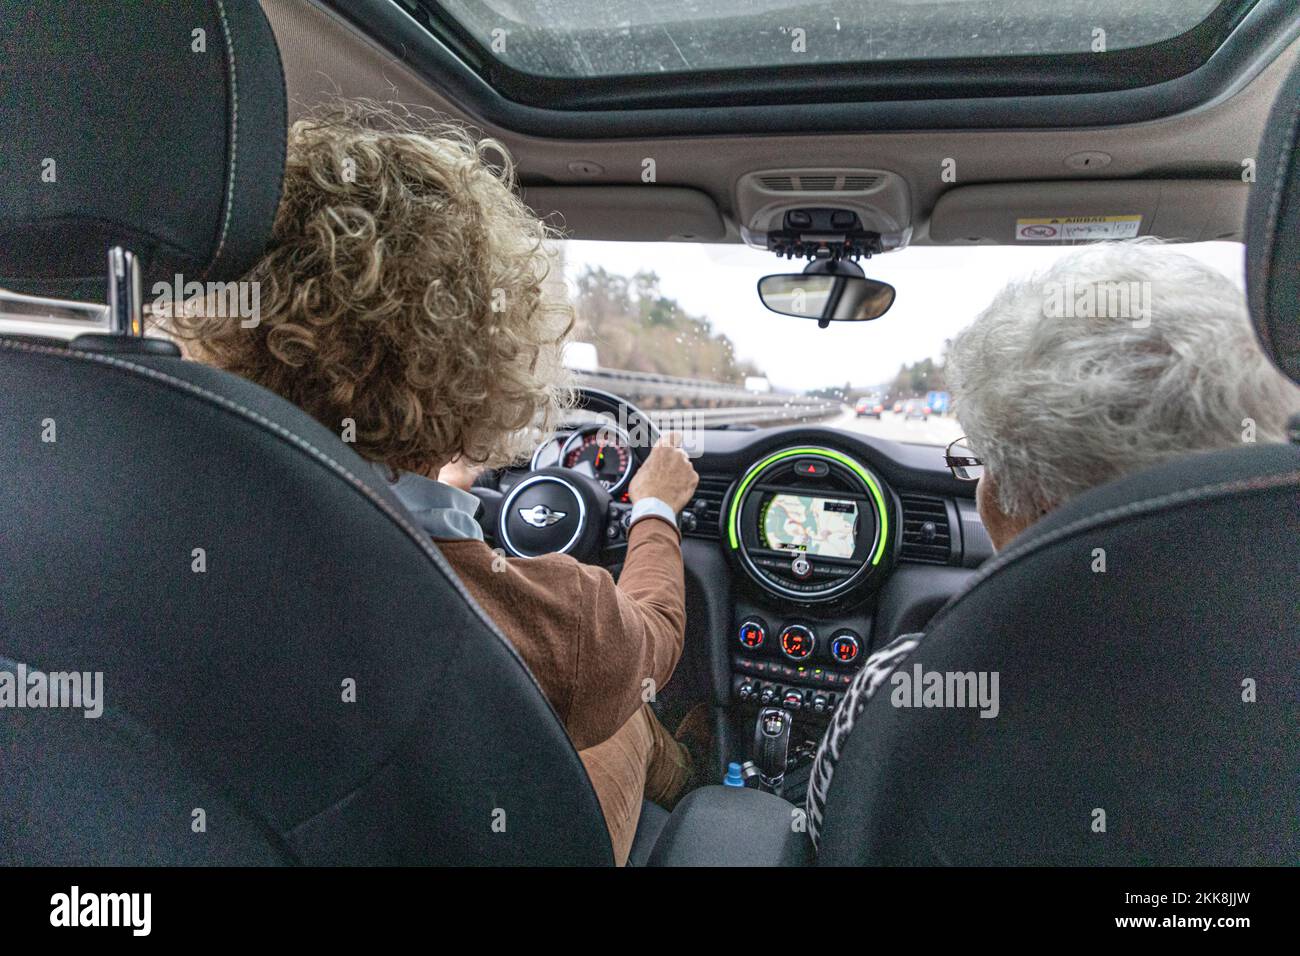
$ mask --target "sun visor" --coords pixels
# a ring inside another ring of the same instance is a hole
[[[1234,180],[1108,180],[1104,181],[1054,181],[1012,184],[980,184],[956,187],[941,196],[934,209],[929,226],[929,241],[939,244],[983,243],[1012,245],[1063,244],[1152,236],[1183,241],[1241,240],[1250,186]]]
[[[726,228],[716,203],[706,194],[695,189],[653,185],[638,186],[544,186],[524,188],[523,199],[536,215],[572,239],[651,241],[677,240],[686,241],[717,241],[726,238]]]

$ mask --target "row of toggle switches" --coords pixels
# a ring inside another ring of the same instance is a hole
[[[793,686],[783,686],[760,681],[750,677],[735,677],[733,690],[736,698],[742,703],[749,702],[764,706],[778,706],[794,712],[804,711],[817,715],[827,715],[833,712],[840,699],[840,694],[831,691]]]

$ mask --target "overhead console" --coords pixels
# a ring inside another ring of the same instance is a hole
[[[809,257],[795,245],[813,246],[820,240],[838,243],[852,242],[866,255],[904,247],[910,238],[912,221],[910,195],[905,179],[892,172],[873,169],[833,167],[772,169],[752,172],[741,177],[736,186],[736,209],[740,220],[742,237],[749,245],[800,258]]]

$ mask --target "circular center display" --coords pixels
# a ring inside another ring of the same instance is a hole
[[[768,548],[776,550],[806,552],[813,555],[846,559],[852,558],[855,548],[858,511],[857,502],[785,493],[776,493],[765,499],[760,512],[760,539]]]
[[[817,447],[793,447],[768,455],[753,465],[743,476],[729,502],[725,529],[730,547],[744,570],[768,591],[805,601],[825,601],[856,588],[884,563],[890,532],[890,516],[881,482],[859,462],[839,451]]]

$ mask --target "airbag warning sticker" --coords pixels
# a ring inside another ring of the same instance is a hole
[[[1017,241],[1080,241],[1125,239],[1138,237],[1142,215],[1122,215],[1124,216],[1068,217],[1017,219],[1015,237]]]

